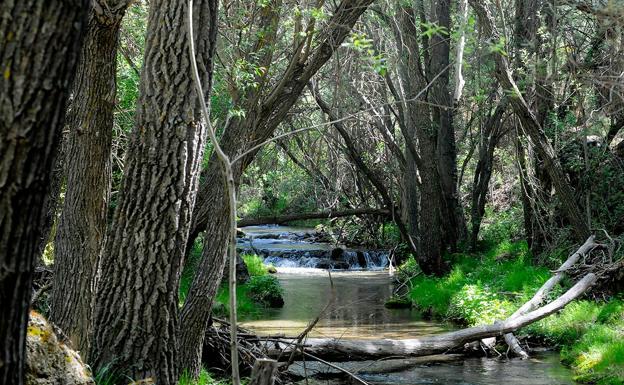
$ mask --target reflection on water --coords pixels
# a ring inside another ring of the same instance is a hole
[[[528,360],[513,359],[509,360],[501,360],[489,358],[471,358],[451,363],[418,366],[402,372],[383,374],[362,374],[361,377],[367,382],[380,384],[414,384],[479,385],[566,385],[575,384],[571,377],[570,371],[559,363],[559,353],[547,353]]]
[[[386,272],[349,271],[345,272],[332,272],[335,300],[312,332],[310,336],[368,339],[390,338],[394,339],[411,338],[449,330],[449,325],[423,320],[416,310],[383,308],[384,302],[392,292],[391,280]],[[370,384],[400,384],[495,385],[573,385],[570,370],[561,365],[558,353],[544,353],[526,361],[515,359],[505,361],[491,358],[469,358],[453,362],[430,364],[419,364],[398,372],[378,374],[362,371],[357,373]],[[309,321],[316,317],[332,297],[328,275],[325,270],[304,268],[279,268],[278,278],[284,287],[285,303],[283,309],[267,309],[256,319],[244,320],[243,325],[263,335],[272,334],[296,335],[306,327]],[[335,378],[331,380],[310,380],[308,384],[345,384],[350,383]],[[308,371],[316,366],[316,371],[327,371],[325,366],[308,362]]]
[[[387,272],[355,271],[332,272],[334,300],[310,335],[318,337],[369,338],[408,338],[441,332],[448,329],[446,325],[424,321],[417,311],[408,309],[385,309],[384,302],[392,293],[391,280]],[[326,306],[333,296],[328,272],[318,269],[294,269],[280,268],[278,276],[284,290],[284,307],[280,309],[266,309],[256,320],[243,320],[243,326],[254,330],[260,334],[278,334],[295,335],[304,330],[310,320],[314,319]]]

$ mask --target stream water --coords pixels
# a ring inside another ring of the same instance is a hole
[[[436,321],[426,320],[414,309],[386,309],[383,304],[392,292],[392,282],[387,270],[383,270],[387,263],[386,253],[379,251],[356,250],[343,247],[344,251],[341,257],[349,264],[348,270],[331,270],[331,279],[327,270],[314,268],[320,261],[331,260],[331,252],[337,246],[326,243],[314,242],[313,230],[279,226],[257,226],[243,229],[246,237],[239,240],[239,248],[248,249],[252,243],[254,251],[265,257],[265,263],[273,263],[277,268],[277,276],[284,289],[284,307],[277,309],[266,309],[252,318],[242,320],[242,325],[262,335],[281,334],[292,336],[301,332],[313,318],[321,314],[320,320],[309,336],[326,337],[368,339],[402,339],[434,334],[450,330],[454,326]],[[543,352],[528,360],[504,360],[489,358],[470,358],[457,361],[431,364],[420,364],[391,373],[378,374],[362,372],[361,377],[368,382],[376,384],[456,384],[469,385],[501,384],[522,385],[573,384],[570,371],[559,363],[557,352]],[[317,365],[315,370],[328,370]]]

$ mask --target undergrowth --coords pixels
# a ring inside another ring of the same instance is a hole
[[[506,318],[531,297],[551,275],[550,269],[532,264],[532,257],[525,241],[510,241],[500,235],[504,232],[497,228],[496,237],[489,238],[481,252],[473,254],[455,254],[447,256],[452,266],[450,273],[439,278],[420,275],[412,279],[409,297],[425,315],[454,321],[467,326],[486,324]],[[518,334],[534,337],[560,349],[562,361],[574,370],[575,380],[602,385],[624,384],[624,301],[620,298],[613,298],[607,302],[596,302],[585,300],[573,302],[560,312],[524,328]],[[565,281],[550,293],[550,299],[558,298],[571,284]]]

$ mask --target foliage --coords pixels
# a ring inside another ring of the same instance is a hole
[[[257,255],[253,254],[244,254],[241,256],[244,262],[251,277],[259,276],[263,276],[268,274],[268,270],[267,266],[263,264],[263,259]]]
[[[415,276],[422,272],[418,264],[413,255],[409,255],[407,259],[399,266],[396,273],[399,280],[402,282]]]
[[[533,265],[525,242],[504,241],[490,246],[477,255],[452,255],[453,266],[449,275],[439,278],[418,276],[411,281],[413,286],[410,296],[418,308],[434,316],[453,320],[470,326],[489,323],[506,318],[533,295],[551,274],[548,269]],[[573,368],[578,381],[602,384],[621,384],[624,377],[624,325],[624,301],[617,299],[604,303],[581,301],[571,303],[557,315],[553,315],[526,327],[521,332],[550,342],[561,347],[561,359]],[[564,288],[559,286],[549,295],[553,298],[561,294]]]
[[[248,284],[249,294],[252,299],[265,305],[271,307],[281,307],[283,304],[283,290],[277,278],[271,275],[264,275],[262,276],[252,276],[250,281]]]
[[[215,379],[213,375],[209,372],[206,369],[202,368],[199,377],[196,379],[194,379],[185,372],[181,376],[179,381],[179,385],[225,385],[229,382]]]

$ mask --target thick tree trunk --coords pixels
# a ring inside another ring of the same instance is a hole
[[[249,153],[236,162],[234,172],[235,184],[239,183],[242,173],[251,162],[259,149],[251,147],[261,143],[270,137],[299,97],[312,76],[331,58],[334,52],[341,44],[359,17],[373,0],[343,0],[337,7],[326,28],[316,35],[322,38],[312,53],[302,59],[293,57],[289,68],[280,82],[259,105],[251,105],[244,120],[233,119],[221,139],[221,146],[230,159],[235,159],[237,155],[249,150]],[[195,239],[199,233],[205,229],[202,261],[191,286],[182,314],[181,331],[182,349],[185,355],[182,360],[182,367],[189,370],[191,375],[196,374],[201,362],[201,350],[214,296],[221,281],[228,239],[227,223],[229,212],[220,163],[213,153],[208,168],[202,174],[202,182],[193,213],[193,220],[189,239]]]
[[[0,188],[0,307],[3,313],[0,319],[0,385],[22,385],[24,378],[23,373],[27,323],[31,292],[32,276],[45,222],[50,178],[54,156],[59,142],[71,80],[73,76],[89,6],[89,1],[14,1],[8,0],[0,4],[0,67],[3,71],[0,83]]]
[[[431,38],[429,46],[431,50],[431,62],[427,69],[429,80],[440,74],[431,86],[430,99],[437,106],[433,108],[434,126],[437,130],[436,144],[438,172],[444,206],[443,224],[447,246],[454,250],[459,242],[466,237],[466,225],[457,190],[457,153],[453,120],[453,103],[451,99],[450,76],[450,41],[448,34],[436,33]],[[443,27],[449,34],[451,30],[450,12],[451,1],[447,0],[434,1],[435,22],[439,27]]]
[[[91,13],[74,84],[74,97],[71,111],[68,117],[69,135],[65,148],[67,185],[63,208],[58,224],[55,242],[54,278],[50,319],[62,329],[72,342],[74,348],[82,353],[83,360],[87,360],[95,273],[106,230],[106,218],[111,182],[111,154],[113,119],[113,110],[116,94],[116,58],[121,20],[129,3],[128,0],[95,5]]]
[[[178,299],[179,277],[190,225],[190,211],[194,203],[201,160],[207,131],[201,121],[198,97],[193,88],[188,50],[187,15],[187,0],[172,1],[151,1],[144,64],[141,80],[136,122],[126,159],[123,186],[100,264],[101,269],[94,310],[94,334],[91,350],[91,360],[96,371],[107,366],[134,379],[151,378],[159,384],[175,384],[178,379]],[[211,83],[212,59],[216,37],[217,0],[195,1],[193,13],[200,75],[208,91]]]
[[[502,336],[542,319],[562,309],[583,294],[593,285],[597,278],[595,274],[589,273],[564,294],[552,302],[544,306],[525,314],[488,325],[477,326],[447,333],[414,339],[396,340],[362,340],[310,338],[306,340],[304,347],[305,351],[315,356],[333,361],[346,361],[375,359],[393,356],[425,356],[447,352],[460,347],[467,343],[490,337]],[[280,349],[270,353],[271,356],[276,356],[288,357],[290,354],[283,354]],[[295,345],[286,347],[286,353],[301,348]],[[288,339],[284,343],[291,343]]]
[[[576,202],[573,190],[567,181],[564,173],[556,157],[555,151],[545,135],[536,117],[527,104],[513,79],[506,57],[498,53],[493,53],[497,68],[495,74],[499,82],[505,91],[509,93],[510,103],[524,130],[531,139],[535,147],[537,153],[543,161],[543,165],[549,175],[562,206],[576,236],[585,239],[590,233],[589,227]],[[469,0],[477,14],[485,35],[489,37],[491,41],[498,41],[500,35],[495,28],[489,11],[481,2],[474,0]]]
[[[400,34],[403,40],[401,48],[407,52],[402,53],[399,65],[404,89],[403,93],[408,102],[406,108],[406,125],[412,127],[405,130],[406,142],[418,142],[419,155],[413,159],[417,162],[420,181],[419,228],[420,228],[417,260],[422,270],[427,274],[442,275],[446,269],[442,259],[444,247],[443,242],[442,215],[442,194],[437,165],[436,138],[436,132],[431,125],[429,109],[426,103],[418,103],[426,100],[426,95],[421,94],[427,84],[420,61],[421,54],[418,39],[420,33],[416,27],[414,9],[410,7],[402,7],[399,11],[401,16],[399,22]],[[404,182],[417,184],[417,180]],[[416,137],[409,137],[413,133]]]
[[[270,224],[282,224],[298,220],[333,218],[337,218],[349,216],[376,215],[388,217],[390,214],[389,210],[385,209],[367,208],[357,208],[355,209],[341,210],[337,211],[331,210],[310,213],[288,214],[277,216],[253,218],[243,218],[237,222],[237,226],[241,227],[246,226]]]

